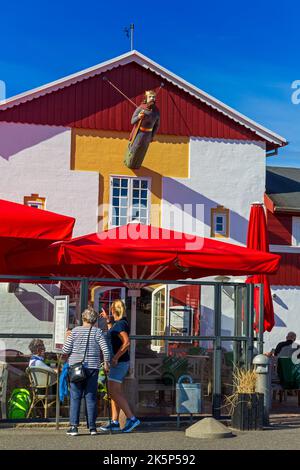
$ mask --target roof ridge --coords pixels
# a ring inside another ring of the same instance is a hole
[[[176,86],[182,89],[214,109],[220,112],[236,122],[254,132],[265,140],[272,142],[279,146],[287,145],[286,139],[256,122],[212,96],[183,79],[179,76],[171,72],[141,53],[136,50],[132,50],[119,56],[54,81],[47,84],[14,96],[0,102],[0,111],[8,109],[19,104],[39,97],[91,77],[104,72],[109,69],[122,65],[125,65],[133,61],[159,75]]]
[[[272,170],[281,169],[296,170],[300,170],[300,167],[284,166],[268,166],[267,164],[266,169],[267,170],[274,169]]]

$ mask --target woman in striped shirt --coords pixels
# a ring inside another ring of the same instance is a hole
[[[84,356],[88,340],[87,352],[84,361],[84,366],[86,374],[85,380],[78,382],[70,382],[70,428],[66,433],[73,436],[78,435],[78,430],[81,400],[83,396],[85,397],[88,423],[91,435],[96,435],[97,399],[98,376],[101,360],[101,351],[104,359],[104,368],[107,372],[109,369],[110,351],[105,338],[101,330],[94,326],[98,319],[98,314],[91,308],[87,308],[82,314],[83,325],[73,329],[67,338],[63,347],[62,353],[69,356],[68,362],[70,366],[82,361]]]

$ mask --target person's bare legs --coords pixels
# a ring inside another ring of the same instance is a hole
[[[117,421],[119,420],[120,408],[117,404],[115,400],[111,399],[111,405],[112,415],[112,419],[113,421]]]
[[[109,379],[108,383],[109,393],[112,399],[112,403],[115,402],[120,412],[120,409],[122,409],[127,418],[131,418],[134,416],[126,399],[124,396],[122,389],[122,384],[117,382],[111,381]],[[113,404],[112,407],[113,409]]]

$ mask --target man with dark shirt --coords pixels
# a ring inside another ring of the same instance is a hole
[[[274,355],[280,357],[291,357],[294,351],[300,347],[299,345],[293,345],[296,339],[296,333],[292,332],[289,332],[286,337],[286,341],[281,342],[277,345],[275,350]]]

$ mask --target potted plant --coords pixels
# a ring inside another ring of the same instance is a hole
[[[243,430],[253,430],[262,429],[264,424],[264,395],[255,391],[256,385],[256,374],[253,369],[247,370],[243,368],[235,367],[233,371],[233,392],[230,396],[226,396],[226,405],[229,406],[231,418],[231,426],[236,429]]]

